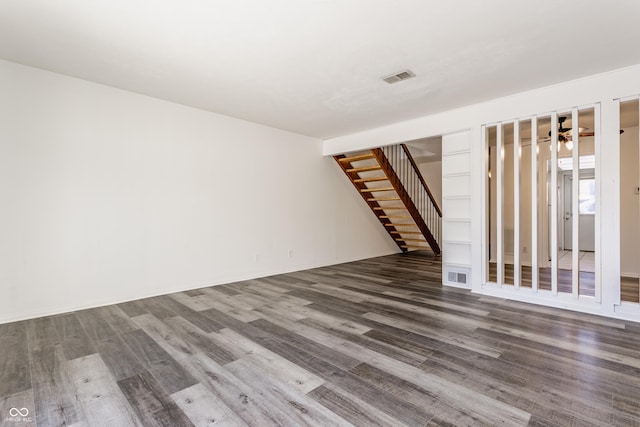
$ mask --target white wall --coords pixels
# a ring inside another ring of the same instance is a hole
[[[439,207],[442,208],[442,161],[430,161],[432,162],[419,163],[418,166],[419,170],[422,175]]]
[[[321,156],[321,141],[259,125],[0,60],[0,323],[259,276],[393,253],[398,250],[331,158]]]

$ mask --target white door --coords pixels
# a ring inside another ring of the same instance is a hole
[[[562,216],[563,221],[562,228],[564,231],[564,237],[563,241],[564,243],[562,249],[567,250],[572,250],[573,235],[572,232],[572,220],[573,216],[572,211],[572,184],[573,180],[571,174],[566,173],[562,175]]]
[[[579,211],[580,215],[579,220],[579,250],[595,252],[595,178],[592,171],[590,175],[584,176],[581,169],[581,174],[579,188]]]
[[[595,251],[595,180],[594,175],[581,171],[581,175],[579,187],[579,251]],[[572,178],[570,174],[563,174],[562,187],[563,195],[562,200],[563,211],[564,250],[572,250],[572,238],[573,234],[572,223]]]

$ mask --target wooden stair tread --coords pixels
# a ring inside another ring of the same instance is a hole
[[[391,201],[402,200],[398,197],[389,197],[387,198],[370,198],[366,200],[368,201]]]
[[[417,227],[417,225],[413,223],[388,223],[384,225],[388,227]]]
[[[426,240],[427,239],[416,239],[406,238],[398,237],[400,238],[395,238],[396,241],[413,242],[418,242],[427,243]]]
[[[356,183],[374,182],[377,181],[388,181],[388,177],[384,176],[379,176],[375,177],[369,177],[354,179],[353,182]]]
[[[382,166],[378,165],[374,165],[370,166],[367,166],[355,168],[346,169],[346,172],[350,173],[359,172],[371,171],[376,170],[380,170]]]
[[[402,206],[394,206],[390,207],[378,206],[380,207],[375,207],[372,209],[377,210],[406,210],[406,207]]]
[[[427,246],[409,245],[401,245],[401,248],[406,249],[430,249],[428,245]]]
[[[371,159],[375,156],[371,153],[365,153],[367,154],[362,154],[349,157],[345,157],[338,160],[339,162],[344,163],[349,163],[357,161]]]
[[[378,188],[369,188],[361,189],[360,191],[364,193],[365,192],[381,192],[390,191],[394,191],[396,190],[392,187],[380,187]]]
[[[419,231],[399,231],[395,230],[397,231],[390,231],[391,234],[396,234],[400,235],[401,234],[420,235],[423,233]]]
[[[384,215],[380,215],[379,218],[396,219],[410,219],[413,217],[409,216],[396,216]]]

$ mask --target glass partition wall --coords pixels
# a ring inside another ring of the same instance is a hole
[[[599,109],[597,105],[587,108],[566,110],[529,118],[485,126],[483,134],[485,139],[487,174],[486,190],[487,204],[486,239],[487,245],[486,282],[536,292],[546,292],[553,295],[562,294],[575,297],[599,297],[595,276],[597,197],[598,192],[595,151],[599,133]]]

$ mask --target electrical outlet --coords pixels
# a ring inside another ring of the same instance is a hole
[[[523,246],[522,251],[523,254],[527,254],[528,252],[528,248],[527,246]]]

